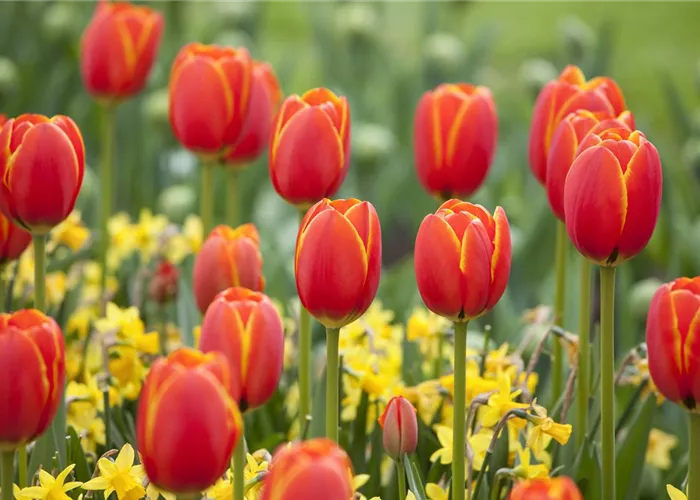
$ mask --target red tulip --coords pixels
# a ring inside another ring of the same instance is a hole
[[[36,310],[28,309],[9,314],[0,314],[0,451],[12,450],[33,440],[46,431],[52,420],[62,399],[65,376],[65,360],[63,335],[57,323],[51,318]]]
[[[175,299],[177,295],[178,289],[179,272],[177,267],[164,258],[158,265],[151,277],[148,290],[150,299],[159,304],[165,304]]]
[[[550,206],[555,216],[564,222],[564,188],[566,177],[576,156],[578,148],[583,139],[590,133],[595,134],[610,128],[625,128],[634,129],[634,121],[631,112],[625,111],[616,119],[604,113],[595,113],[585,110],[578,110],[564,118],[557,127],[552,139],[547,162],[546,188]]]
[[[137,417],[137,440],[144,467],[150,481],[160,488],[180,495],[197,494],[217,481],[228,467],[231,454],[242,433],[242,418],[235,402],[229,392],[229,366],[223,355],[216,353],[203,354],[197,351],[184,348],[154,362],[144,384],[139,402]]]
[[[446,199],[458,196],[469,196],[479,188],[485,179],[493,159],[498,131],[498,121],[494,103],[489,88],[467,84],[442,84],[433,91],[426,92],[419,101],[414,120],[414,154],[418,176],[422,185],[430,194],[439,195]]]
[[[286,446],[282,445],[273,457],[270,473],[266,478],[261,500],[295,500],[304,499],[347,500],[353,496],[352,477],[352,464],[346,453],[332,441],[324,438],[319,438],[306,441],[299,441]]]
[[[44,234],[65,219],[73,209],[83,180],[85,155],[82,137],[78,128],[70,118],[60,115],[49,118],[42,115],[26,114],[7,121],[0,131],[0,176],[4,181],[0,187],[0,211],[15,223],[36,234]]]
[[[100,99],[117,100],[132,96],[143,88],[156,56],[162,35],[164,21],[161,14],[145,6],[136,6],[127,2],[117,2],[99,1],[94,16],[84,32],[81,42],[81,71],[84,85],[90,93]]]
[[[217,294],[231,287],[243,287],[258,291],[264,290],[265,281],[262,275],[262,258],[259,248],[259,237],[256,227],[252,224],[245,224],[233,229],[224,225],[217,226],[209,235],[195,259],[193,274],[193,291],[197,305],[201,313],[205,313],[209,304],[213,301]]]
[[[283,324],[279,314],[273,303],[266,295],[244,288],[229,288],[218,295],[206,311],[203,320],[199,347],[203,352],[218,351],[225,355],[230,364],[232,378],[230,383],[232,394],[242,411],[261,406],[273,395],[278,385],[283,366],[284,336]]]
[[[538,181],[544,185],[546,181],[547,165],[547,159],[553,134],[561,120],[569,114],[577,110],[584,109],[595,113],[600,112],[613,116],[618,116],[627,108],[621,91],[613,79],[605,77],[599,77],[586,81],[584,74],[578,67],[570,65],[564,69],[557,80],[552,81],[545,85],[538,97],[534,109],[530,132],[529,145],[529,161],[532,172]]]
[[[379,423],[383,431],[383,446],[389,456],[397,462],[403,454],[410,454],[414,452],[417,446],[418,432],[416,410],[408,400],[401,396],[391,398],[379,420]]]
[[[518,482],[514,487],[509,495],[508,500],[583,500],[583,496],[576,485],[573,480],[565,476],[560,476],[553,478],[535,479]]]
[[[566,225],[570,239],[581,254],[603,265],[613,266],[636,255],[644,248],[652,236],[660,209],[662,186],[661,164],[657,150],[639,131],[631,131],[626,128],[615,128],[587,136],[579,147],[578,154],[566,179],[564,191],[564,205]]]
[[[32,238],[30,233],[15,225],[4,216],[0,214],[0,266],[10,261],[17,260],[30,244]]]
[[[254,62],[252,76],[251,95],[245,129],[242,137],[224,158],[225,163],[235,165],[244,165],[256,160],[261,154],[268,144],[274,116],[282,96],[278,80],[272,68],[268,63],[260,62]]]
[[[184,147],[200,154],[217,158],[228,153],[241,138],[249,106],[253,68],[253,63],[246,48],[233,48],[191,43],[182,48],[174,61],[170,77],[169,93],[170,107],[170,122],[175,135]]]
[[[325,198],[309,209],[301,223],[296,245],[295,270],[297,288],[300,300],[307,311],[326,327],[337,328],[348,324],[361,316],[373,301],[377,291],[381,268],[381,228],[375,209],[370,203],[352,199],[331,201]]]
[[[697,404],[700,400],[700,277],[693,278],[681,278],[661,286],[652,298],[648,313],[646,330],[649,370],[655,386],[664,397],[693,411],[697,411]]]
[[[347,173],[350,156],[350,113],[346,97],[337,96],[325,88],[318,88],[309,91],[300,97],[296,95],[289,96],[283,103],[276,117],[270,144],[269,159],[269,168],[271,181],[277,193],[289,203],[303,207],[307,207],[326,197],[331,197],[338,191]]]
[[[418,288],[425,305],[435,313],[455,321],[469,320],[484,314],[494,307],[505,291],[510,272],[511,256],[511,245],[509,225],[505,212],[498,206],[492,216],[481,206],[454,199],[444,202],[436,212],[425,217],[421,224],[416,238],[414,264]]]

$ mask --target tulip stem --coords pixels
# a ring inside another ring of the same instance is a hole
[[[590,374],[589,372],[590,354],[591,276],[591,263],[586,257],[580,256],[579,321],[578,335],[579,333],[577,402],[576,441],[576,448],[580,449],[587,433],[587,428]]]
[[[338,441],[338,412],[339,368],[339,344],[340,328],[326,328],[327,338],[327,359],[326,382],[326,437],[337,443]]]
[[[700,500],[700,476],[697,472],[700,467],[700,414],[688,412],[689,424],[689,433],[690,441],[689,445],[688,482],[688,500]]]
[[[209,234],[213,227],[213,174],[214,168],[213,164],[205,160],[202,165],[201,172],[200,212],[200,216],[205,238]]]
[[[311,412],[311,317],[308,311],[300,303],[299,334],[299,383],[300,399],[299,422],[300,427],[299,432],[302,437],[307,424],[307,419]]]
[[[113,167],[112,163],[113,157],[114,135],[114,108],[110,105],[104,105],[102,108],[102,126],[101,149],[102,157],[100,163],[100,194],[101,200],[100,223],[100,263],[102,272],[100,279],[100,303],[102,308],[106,307],[107,297],[107,256],[110,242],[108,226],[109,219],[112,211],[113,183]]]
[[[21,445],[18,449],[18,483],[20,488],[28,487],[27,478],[27,449],[26,445]]]
[[[396,464],[397,468],[398,485],[399,495],[399,500],[405,500],[407,495],[406,490],[406,481],[404,465],[405,456],[402,452]]]
[[[34,302],[35,308],[43,312],[46,312],[46,293],[45,284],[46,262],[46,257],[45,248],[46,238],[44,234],[33,235],[34,257],[35,261],[34,274]]]
[[[238,185],[239,171],[237,166],[226,167],[227,183],[226,206],[226,223],[232,227],[236,227],[241,223],[239,220],[239,209],[240,205]]]
[[[601,310],[600,314],[601,332],[601,426],[602,456],[602,485],[603,489],[602,500],[615,500],[615,444],[614,385],[614,304],[615,282],[615,267],[606,267],[600,266],[600,280]]]
[[[564,320],[565,296],[566,288],[566,258],[568,243],[568,238],[565,224],[558,220],[557,227],[555,264],[556,279],[555,284],[554,311],[554,324],[563,328]],[[556,402],[562,394],[563,386],[563,351],[560,339],[555,336],[551,336],[554,343],[552,357],[552,393],[551,402]]]
[[[245,454],[245,441],[242,433],[234,451],[233,464],[233,500],[245,500],[244,496],[245,476],[244,470],[246,461]]]
[[[452,490],[452,500],[465,500],[465,465],[466,411],[466,346],[468,322],[454,322],[454,391],[453,398],[453,453],[451,486]]]
[[[2,500],[13,500],[14,466],[14,450],[2,451],[2,476],[1,480],[2,490]]]

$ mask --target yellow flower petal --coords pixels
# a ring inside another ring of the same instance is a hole
[[[680,490],[669,484],[666,487],[667,492],[671,500],[687,500],[687,496]]]
[[[134,462],[135,455],[133,447],[128,443],[123,446],[118,455],[115,461],[116,468],[121,471],[130,469]]]
[[[82,485],[82,488],[86,490],[105,490],[110,487],[110,483],[108,479],[100,476],[92,479]],[[109,495],[105,494],[105,498]]]

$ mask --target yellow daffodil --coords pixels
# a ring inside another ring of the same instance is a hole
[[[669,470],[672,464],[670,453],[672,449],[676,447],[678,443],[678,437],[668,434],[658,429],[654,428],[650,432],[645,457],[646,463],[660,470]]]
[[[134,347],[128,346],[119,346],[110,349],[109,370],[110,374],[117,380],[121,395],[127,399],[134,400],[138,398],[143,380],[146,374],[146,368],[140,358],[138,352]]]
[[[66,479],[76,465],[72,464],[65,469],[55,478],[50,474],[42,469],[39,470],[39,480],[40,486],[33,486],[22,489],[19,493],[19,497],[29,498],[39,500],[70,500],[70,498],[66,493],[82,485],[83,483],[75,481],[65,483]]]
[[[24,488],[24,490],[20,489],[18,485],[14,484],[13,485],[13,494],[14,500],[32,500],[32,497],[28,496],[24,491],[28,488]]]
[[[177,496],[174,494],[161,489],[154,485],[153,483],[149,482],[146,488],[146,495],[149,500],[158,500],[159,496],[167,500],[176,500]],[[231,487],[229,484],[229,490]]]
[[[67,279],[66,274],[60,271],[59,271],[46,274],[46,298],[49,305],[58,306],[63,302],[67,291]]]
[[[99,476],[83,484],[83,489],[88,490],[94,490],[103,491],[106,499],[112,492],[116,492],[118,500],[137,500],[143,498],[146,493],[142,485],[145,475],[142,465],[134,465],[135,454],[132,446],[127,443],[122,447],[114,462],[108,458],[100,458],[98,462]]]
[[[565,445],[568,441],[572,432],[572,426],[569,424],[561,424],[557,423],[551,418],[547,416],[546,409],[536,404],[533,404],[535,414],[532,418],[534,425],[530,430],[527,442],[527,446],[532,449],[536,456],[541,454],[545,447],[545,443],[543,439],[543,435],[549,435],[560,444]]]
[[[528,479],[543,478],[548,477],[549,473],[549,470],[547,466],[543,464],[531,464],[531,451],[526,448],[518,453],[519,463],[514,469],[514,473],[519,477]]]
[[[96,309],[93,307],[78,307],[69,317],[64,331],[67,336],[74,336],[83,341],[88,335],[91,323],[97,318]]]
[[[518,403],[514,401],[520,394],[523,391],[519,389],[513,390],[510,376],[504,372],[500,372],[497,378],[498,384],[498,392],[490,396],[487,405],[482,407],[479,413],[481,424],[486,427],[494,427],[502,417],[509,411],[513,409],[530,407],[523,403]]]
[[[467,442],[472,455],[472,466],[475,471],[480,471],[483,465],[487,450],[491,443],[493,436],[493,431],[486,429],[482,429],[481,431],[468,437]]]
[[[669,485],[666,486],[667,495],[668,493],[670,500],[687,500],[687,496],[680,490],[669,484]]]
[[[498,349],[487,353],[485,361],[485,372],[496,375],[501,371],[505,371],[512,366],[513,360],[508,356],[509,344],[504,342]]]
[[[207,498],[214,500],[232,500],[233,495],[232,486],[232,473],[229,468],[225,473],[223,477],[218,480],[213,486],[206,490],[205,494]]]
[[[448,491],[449,490],[441,488],[438,484],[432,483],[428,483],[425,488],[425,490],[428,500],[449,500]]]
[[[453,443],[453,433],[451,428],[437,423],[433,428],[438,438],[441,447],[432,454],[430,458],[431,463],[440,460],[440,464],[448,464],[452,463]]]
[[[84,226],[81,220],[80,212],[74,211],[62,222],[53,229],[50,233],[50,241],[46,248],[50,251],[58,245],[64,245],[74,252],[80,250],[89,237],[91,232]]]

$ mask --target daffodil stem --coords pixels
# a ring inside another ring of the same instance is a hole
[[[233,462],[233,500],[245,500],[244,496],[245,476],[244,470],[245,466],[245,441],[242,434],[234,451]]]
[[[700,500],[700,474],[697,473],[700,468],[700,414],[696,413],[688,413],[689,423],[689,433],[690,443],[688,469],[688,500]]]
[[[587,431],[590,371],[589,373],[590,354],[591,278],[591,263],[586,257],[580,256],[579,319],[578,333],[579,337],[578,362],[577,409],[576,431],[576,448],[580,449],[585,439]]]
[[[27,449],[25,445],[21,445],[18,449],[18,483],[20,488],[28,487],[27,478]]]
[[[556,275],[554,305],[554,324],[563,328],[564,320],[565,296],[566,288],[566,257],[568,244],[568,238],[565,225],[562,221],[557,221],[556,253],[555,256],[555,271]],[[563,351],[561,342],[559,338],[553,336],[552,373],[552,394],[551,401],[556,402],[561,395],[563,387],[563,374],[564,370],[563,361]]]
[[[2,476],[1,480],[2,490],[2,500],[13,500],[14,466],[14,450],[2,451]]]
[[[35,308],[43,312],[46,312],[46,289],[45,285],[46,263],[46,255],[45,250],[46,236],[42,234],[33,236],[34,258],[35,262],[34,273],[34,304]]]
[[[407,495],[406,490],[406,477],[403,460],[404,461],[406,457],[402,454],[399,459],[396,463],[397,469],[398,485],[399,495],[399,500],[405,500]]]
[[[239,220],[239,210],[240,204],[238,184],[239,172],[240,167],[232,166],[228,166],[225,173],[227,177],[226,182],[227,189],[226,198],[226,223],[232,227],[236,227],[241,223]]]
[[[615,446],[614,385],[614,304],[615,282],[615,267],[600,267],[601,310],[600,314],[601,332],[601,428],[602,454],[602,500],[615,500]]]
[[[209,234],[213,227],[213,202],[214,198],[213,193],[213,174],[214,168],[213,164],[208,161],[204,161],[202,165],[201,172],[200,210],[200,216],[205,237]]]
[[[101,200],[100,221],[100,263],[101,267],[100,290],[100,299],[101,307],[105,307],[107,299],[107,255],[110,241],[108,227],[109,218],[112,212],[113,180],[113,158],[114,136],[114,108],[110,105],[102,106],[101,148],[100,175],[100,196]]]
[[[453,411],[453,452],[451,489],[452,487],[452,500],[465,500],[465,461],[466,417],[466,347],[468,322],[454,322],[454,378]]]
[[[326,328],[327,336],[327,359],[326,382],[326,437],[337,443],[338,441],[338,409],[339,371],[339,340],[340,328]]]

